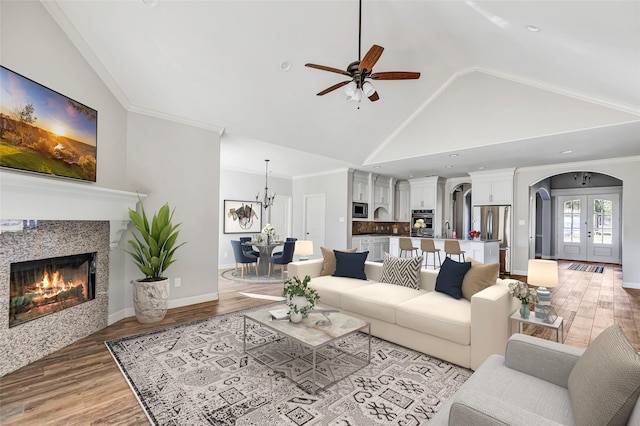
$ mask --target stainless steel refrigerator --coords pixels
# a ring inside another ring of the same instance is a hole
[[[480,222],[481,240],[495,240],[499,241],[500,247],[500,263],[502,272],[510,272],[511,212],[511,205],[502,205],[500,206],[481,206],[477,207],[476,213],[479,214]]]

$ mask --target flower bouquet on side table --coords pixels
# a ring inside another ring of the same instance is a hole
[[[468,232],[469,237],[473,240],[479,239],[481,232],[476,230],[472,230]]]
[[[525,319],[529,318],[530,313],[529,304],[534,304],[538,302],[539,298],[536,290],[530,287],[526,283],[519,281],[508,283],[509,293],[510,295],[520,300],[521,302],[520,312],[520,316]]]

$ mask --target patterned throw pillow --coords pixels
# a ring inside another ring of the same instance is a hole
[[[382,283],[394,284],[411,288],[416,290],[420,289],[420,273],[422,266],[423,256],[404,258],[393,256],[385,252],[383,263],[383,269],[380,281]]]

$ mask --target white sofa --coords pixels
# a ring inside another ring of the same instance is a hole
[[[348,314],[370,322],[372,335],[474,370],[491,354],[504,355],[509,333],[509,317],[518,307],[517,300],[509,295],[507,285],[510,280],[498,279],[495,284],[473,295],[470,302],[463,298],[458,300],[434,290],[438,271],[421,269],[420,290],[392,284],[378,283],[382,273],[383,263],[365,262],[366,280],[320,275],[323,259],[289,263],[288,275],[302,278],[308,275],[312,278],[309,284],[320,294],[320,304],[337,308]]]

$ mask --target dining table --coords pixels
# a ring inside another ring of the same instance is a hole
[[[259,253],[258,271],[258,275],[266,275],[268,274],[270,259],[275,248],[284,244],[284,241],[275,241],[268,243],[264,241],[261,242],[257,241],[249,241],[242,244],[244,245],[251,246],[257,249]]]

